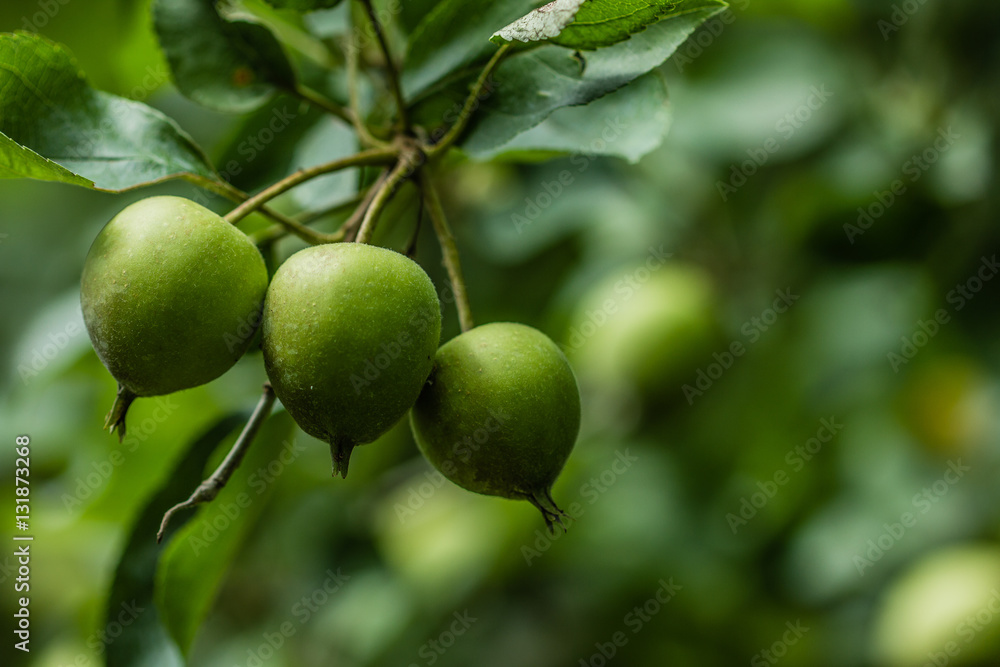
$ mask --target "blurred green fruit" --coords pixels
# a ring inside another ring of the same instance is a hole
[[[277,396],[304,431],[330,444],[334,475],[346,476],[351,452],[355,446],[373,441],[395,424],[415,401],[431,369],[440,337],[441,311],[433,283],[420,266],[403,255],[387,249],[363,244],[345,243],[311,247],[294,254],[277,271],[268,290],[264,308],[262,345],[267,372]]]
[[[705,271],[693,265],[661,263],[651,270],[646,265],[616,272],[590,290],[581,301],[569,330],[564,348],[582,375],[601,383],[629,382],[643,388],[657,388],[674,384],[679,385],[702,356],[710,352],[716,331],[714,309],[715,299],[711,280]]]
[[[82,310],[87,329],[98,356],[120,385],[117,399],[105,426],[115,428],[123,438],[127,408],[136,397],[161,395],[201,385],[222,375],[244,354],[257,327],[268,280],[263,258],[248,237],[215,213],[190,200],[178,197],[162,196],[144,199],[125,208],[102,229],[89,251],[83,270],[81,289]]]
[[[947,458],[969,453],[987,439],[992,415],[988,381],[983,371],[968,359],[952,357],[931,360],[914,368],[907,378],[897,405],[900,417],[910,433],[932,453]]]
[[[530,327],[513,323],[496,323],[479,326],[447,342],[436,354],[433,372],[411,412],[411,424],[417,444],[429,461],[451,481],[473,492],[533,502],[549,523],[561,515],[549,492],[575,444],[581,417],[580,397],[573,371],[562,352],[547,336]]]
[[[1000,549],[982,546],[961,546],[934,553],[926,557],[902,575],[889,589],[877,613],[874,639],[875,663],[896,667],[921,667],[926,664],[986,664],[978,661],[996,649],[1000,638]]]

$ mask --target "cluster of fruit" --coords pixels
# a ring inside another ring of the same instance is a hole
[[[129,206],[111,220],[95,240],[84,266],[81,295],[84,319],[97,354],[119,384],[118,396],[105,425],[124,435],[126,411],[134,398],[166,394],[204,384],[223,374],[248,350],[259,327],[265,367],[274,393],[303,431],[330,444],[334,475],[346,476],[353,447],[376,440],[410,410],[413,434],[423,454],[444,476],[470,491],[533,502],[550,524],[562,514],[549,493],[574,444],[580,424],[580,397],[573,372],[559,348],[540,331],[515,323],[493,323],[470,329],[439,348],[441,324],[440,302],[431,279],[416,262],[391,250],[362,243],[336,243],[313,246],[293,254],[270,279],[261,254],[248,237],[222,217],[192,201],[177,197],[150,197]]]

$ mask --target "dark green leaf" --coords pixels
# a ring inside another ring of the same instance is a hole
[[[194,101],[216,110],[239,113],[252,110],[264,104],[281,89],[294,89],[295,76],[287,57],[274,35],[264,26],[245,20],[228,21],[220,15],[213,2],[202,0],[156,0],[153,8],[154,26],[179,90]]]
[[[168,630],[183,652],[187,652],[194,637],[215,598],[229,565],[263,509],[275,485],[266,481],[257,471],[276,460],[283,448],[292,446],[293,421],[286,411],[274,415],[265,423],[241,465],[226,486],[212,502],[201,506],[196,516],[177,533],[162,556],[156,578],[156,602]]]
[[[65,48],[36,35],[2,33],[0,40],[0,178],[30,178],[63,182],[110,191],[120,191],[188,173],[210,178],[217,178],[202,150],[173,121],[151,107],[91,89],[75,60]]]
[[[488,56],[496,48],[488,41],[490,36],[497,28],[522,15],[538,4],[538,0],[512,0],[504,2],[495,2],[491,0],[442,0],[415,29],[410,39],[402,77],[403,88],[409,98],[417,95],[453,72]]]
[[[339,4],[342,0],[265,0],[265,2],[278,9],[290,9],[300,11],[312,11],[322,9],[332,8]]]
[[[399,3],[400,7],[399,23],[405,32],[412,33],[415,29],[424,19],[428,15],[432,12],[440,0],[403,0]]]
[[[132,667],[145,664],[166,667],[180,666],[184,664],[178,648],[163,625],[154,601],[154,577],[163,546],[156,543],[156,534],[164,513],[172,506],[184,500],[200,482],[207,460],[217,445],[246,419],[246,415],[233,414],[223,418],[189,446],[183,458],[167,478],[167,483],[152,496],[135,523],[116,568],[106,607],[106,628],[113,623],[121,624],[121,634],[107,644],[107,667]],[[182,526],[187,516],[178,516],[167,530],[167,539]]]
[[[540,154],[549,155],[553,153],[616,156],[634,162],[658,147],[669,130],[671,118],[667,105],[668,98],[665,80],[658,71],[653,71],[637,79],[627,86],[584,106],[567,107],[556,110],[540,124],[518,135],[506,144],[481,152],[472,153],[476,158],[487,159],[502,155],[515,159],[532,159]]]
[[[727,5],[721,0],[557,0],[533,11],[496,32],[490,40],[498,44],[513,42],[548,42],[579,50],[591,50],[612,45],[622,41],[663,19],[707,8],[723,8]]]
[[[706,9],[718,11],[727,8],[727,3],[722,0],[650,0],[592,0],[583,4],[576,15],[575,20],[550,41],[568,48],[587,50],[610,46],[629,38],[659,21]]]
[[[501,64],[495,76],[497,89],[482,105],[464,142],[465,149],[473,153],[484,153],[503,145],[519,134],[537,125],[558,108],[587,104],[625,85],[663,63],[699,25],[724,8],[721,4],[696,10],[655,24],[628,40],[588,54],[583,58],[571,51],[554,45],[547,45],[514,54]]]
[[[57,163],[50,160],[19,144],[4,134],[0,133],[0,178],[8,179],[21,178],[29,178],[38,180],[62,182],[87,187],[93,187],[93,182],[69,171]]]
[[[241,117],[232,125],[227,135],[220,137],[215,161],[223,178],[246,191],[258,190],[286,176],[301,165],[295,163],[295,148],[307,131],[325,114],[287,95],[279,95],[273,102]]]

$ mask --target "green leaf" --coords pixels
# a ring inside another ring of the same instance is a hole
[[[304,12],[331,8],[337,6],[342,0],[265,0],[265,2],[278,9],[290,9]]]
[[[180,652],[163,625],[154,601],[154,577],[163,547],[157,543],[155,537],[164,513],[172,506],[184,500],[199,483],[207,460],[217,445],[246,419],[246,415],[232,414],[220,420],[189,446],[183,458],[167,478],[166,484],[153,495],[134,524],[115,571],[106,607],[106,624],[117,623],[121,626],[121,635],[107,645],[107,667],[132,667],[143,664],[171,667],[180,667],[183,663]],[[186,517],[176,517],[167,531],[167,538],[182,527]]]
[[[399,24],[406,33],[411,34],[416,28],[434,9],[441,0],[405,0],[400,3]]]
[[[61,182],[87,187],[93,187],[93,182],[69,171],[60,165],[19,144],[3,133],[0,133],[0,177],[5,179],[28,178],[37,180]]]
[[[723,10],[729,5],[722,0],[650,0],[590,0],[581,6],[575,20],[550,41],[561,46],[581,50],[590,50],[610,46],[627,39],[660,21],[705,9]]]
[[[240,467],[212,503],[202,505],[196,516],[181,529],[167,547],[161,559],[156,577],[156,603],[170,634],[186,654],[221,585],[227,569],[265,506],[274,486],[257,472],[277,459],[283,448],[291,446],[294,423],[287,412],[281,411],[266,421]]]
[[[262,25],[243,19],[228,21],[220,15],[214,3],[206,0],[155,0],[153,7],[154,26],[178,88],[186,96],[207,107],[226,112],[241,113],[255,109],[267,102],[281,89],[292,90],[295,86],[295,76],[288,58],[274,35]]]
[[[538,4],[538,0],[511,0],[503,2],[488,0],[442,0],[415,28],[410,38],[402,76],[402,84],[407,97],[414,97],[453,72],[487,57],[495,48],[487,41],[498,25],[502,25],[520,16]]]
[[[542,122],[554,111],[563,107],[587,104],[625,85],[662,64],[703,22],[725,8],[720,2],[656,23],[630,39],[583,56],[558,46],[546,45],[516,53],[502,62],[495,76],[497,90],[483,102],[463,143],[463,147],[471,153],[485,153],[502,145]]]
[[[588,0],[553,0],[547,4],[519,18],[493,34],[490,39],[493,43],[502,44],[517,41],[526,43],[531,42],[546,41],[556,37],[570,24],[574,21],[582,5]]]
[[[512,42],[548,42],[579,50],[591,50],[616,44],[647,28],[658,21],[709,7],[726,7],[725,3],[720,0],[582,0],[555,0],[495,32],[490,40],[497,44]]]
[[[556,110],[542,123],[520,134],[506,144],[480,152],[469,151],[477,159],[488,159],[502,155],[510,159],[534,161],[536,157],[549,156],[553,153],[618,156],[633,163],[660,146],[671,124],[666,83],[662,74],[653,71],[637,79],[627,86],[584,106],[567,107]]]
[[[0,33],[0,178],[29,178],[62,182],[116,192],[186,174],[216,179],[216,174],[200,148],[171,120],[158,111],[146,105],[92,89],[68,50],[39,36],[25,33]]]

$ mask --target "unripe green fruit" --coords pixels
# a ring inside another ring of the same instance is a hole
[[[472,492],[530,501],[541,510],[547,524],[563,514],[551,499],[550,490],[576,442],[581,418],[580,396],[573,372],[561,350],[547,336],[533,328],[515,323],[492,323],[475,328],[453,339],[439,349],[431,375],[411,412],[411,425],[417,444],[429,461],[450,480]]]
[[[125,436],[125,412],[136,397],[161,395],[204,384],[223,374],[245,353],[258,323],[268,278],[263,258],[248,237],[218,215],[192,201],[180,197],[160,196],[144,199],[125,208],[102,229],[90,249],[84,265],[81,288],[83,316],[96,353],[119,384],[118,397],[106,424]]]
[[[658,266],[640,282],[635,276],[642,277],[646,267],[627,266],[616,269],[581,298],[567,338],[567,353],[583,377],[603,386],[613,386],[624,381],[648,391],[681,387],[695,371],[703,358],[716,349],[715,292],[710,275],[699,266],[678,262]]]
[[[351,452],[356,445],[372,442],[394,425],[414,403],[431,369],[440,337],[441,311],[434,285],[420,266],[403,255],[383,248],[353,242],[310,247],[293,255],[277,271],[267,292],[263,321],[263,350],[267,372],[277,397],[304,431],[330,444],[334,474],[346,476]]]

